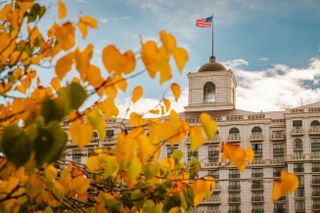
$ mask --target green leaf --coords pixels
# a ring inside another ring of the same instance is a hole
[[[55,120],[57,121],[61,121],[64,116],[66,115],[65,108],[62,103],[59,103],[58,100],[53,100],[48,97],[47,97],[42,101],[41,110],[41,115],[44,117],[45,123],[48,123]]]
[[[83,87],[80,84],[73,82],[66,87],[60,90],[59,97],[60,98],[64,101],[66,108],[69,110],[75,109],[76,110],[81,106],[86,99],[87,98],[87,94]]]
[[[158,172],[159,170],[159,166],[157,162],[151,162],[149,163],[148,163],[144,166],[143,171],[146,178],[149,179],[153,178]]]
[[[197,175],[199,170],[201,169],[201,165],[199,160],[196,158],[192,157],[189,163],[190,169],[190,176],[192,179]]]
[[[13,164],[17,167],[19,167],[26,163],[29,159],[31,155],[31,148],[30,141],[28,137],[21,128],[15,125],[11,125],[6,128],[5,129],[2,138],[2,148],[4,152],[4,153]]]
[[[37,165],[40,166],[44,164],[45,163],[50,163],[54,162],[60,158],[60,156],[64,149],[67,142],[67,136],[65,132],[60,128],[59,122],[53,122],[49,123],[48,127],[40,127],[38,131],[38,134],[34,142],[35,154],[35,158],[37,162]]]
[[[143,213],[154,213],[155,204],[152,200],[148,200],[144,203],[143,208]]]
[[[165,200],[164,201],[164,211],[166,212],[175,207],[180,207],[181,205],[181,199],[179,195],[174,195],[172,196],[167,196]]]

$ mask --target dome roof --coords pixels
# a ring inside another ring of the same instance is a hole
[[[215,71],[227,70],[226,69],[222,64],[215,62],[215,57],[213,56],[211,56],[209,60],[209,63],[204,64],[199,68],[198,72]]]

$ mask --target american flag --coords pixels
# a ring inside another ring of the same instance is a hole
[[[213,16],[210,16],[206,18],[197,19],[196,22],[196,27],[204,28],[209,27],[211,27],[212,26]]]

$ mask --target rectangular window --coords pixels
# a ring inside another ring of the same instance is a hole
[[[312,209],[316,210],[320,210],[320,199],[318,198],[315,199],[315,197],[312,201]]]
[[[114,135],[114,130],[110,129],[112,130],[106,130],[106,136],[109,137],[113,137]]]
[[[228,213],[240,213],[241,211],[240,205],[229,205],[229,209]]]
[[[300,198],[304,197],[305,195],[304,191],[304,187],[298,187],[298,188],[295,192],[295,197]]]
[[[252,213],[264,213],[264,209],[263,204],[252,204]]]
[[[219,206],[221,205],[217,204],[214,204],[212,205],[213,204],[209,205],[207,209],[209,211],[207,212],[214,213],[219,213]]]
[[[198,158],[198,150],[194,152],[191,152],[191,148],[189,146],[188,149],[188,161],[190,161],[192,157],[197,158]]]
[[[228,189],[231,190],[240,190],[240,181],[229,181],[229,184]]]
[[[73,148],[72,151],[72,160],[78,162],[80,162],[81,161],[82,151],[81,149],[77,148]]]
[[[276,160],[283,160],[284,158],[284,144],[273,144],[273,159]]]
[[[240,196],[240,192],[229,192],[229,197],[228,201],[231,202],[240,202],[241,201]]]
[[[305,201],[303,200],[296,200],[295,203],[295,207],[296,213],[304,213],[305,211]]]
[[[251,188],[252,187],[251,189],[254,190],[263,190],[264,187],[263,182],[264,181],[253,181],[252,184]]]
[[[88,147],[88,156],[90,156],[94,155],[94,148],[92,147]]]
[[[302,163],[295,163],[294,166],[294,172],[304,172],[304,164]]]
[[[320,172],[320,162],[315,162],[317,163],[312,163],[312,172]]]
[[[320,184],[320,175],[313,175],[312,178],[312,183],[315,184]]]
[[[274,213],[282,213],[286,212],[285,205],[285,203],[281,203],[283,202],[279,203],[274,203]]]
[[[263,176],[263,168],[252,168],[252,178],[264,177]]]
[[[273,169],[273,177],[280,177],[280,174],[283,169],[284,171],[284,168],[282,167],[276,167],[274,168]]]
[[[255,154],[254,160],[255,159],[256,160],[262,160],[263,155],[262,152],[262,144],[252,144],[252,148]]]
[[[252,194],[252,201],[263,201],[264,200],[263,191],[253,191]]]
[[[309,139],[311,140],[311,153],[314,154],[320,154],[320,138],[313,138]]]
[[[229,179],[241,178],[240,177],[240,173],[238,169],[230,169],[229,172]]]
[[[219,160],[219,154],[220,150],[219,149],[218,144],[216,145],[209,145],[208,150],[208,161],[211,163],[218,162]]]
[[[312,196],[316,197],[320,196],[320,186],[319,185],[315,185],[313,186],[312,187]]]

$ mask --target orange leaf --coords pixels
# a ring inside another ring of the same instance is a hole
[[[173,35],[165,32],[166,31],[161,30],[159,34],[160,38],[161,41],[164,46],[169,53],[172,53],[176,48],[176,40]]]
[[[247,147],[247,149],[245,150],[249,165],[250,163],[251,165],[254,159],[255,154],[251,147]]]
[[[143,88],[140,86],[138,86],[134,88],[132,96],[132,102],[135,103],[142,97],[143,93]]]
[[[161,58],[160,52],[157,46],[156,42],[152,41],[147,41],[147,42],[142,44],[141,51],[141,58],[151,78],[155,78],[156,74],[159,70],[159,65]]]
[[[63,0],[59,0],[58,5],[58,17],[59,19],[63,19],[65,18],[67,14],[67,10],[65,4],[61,1]]]
[[[84,16],[80,18],[78,22],[78,26],[82,34],[82,38],[86,38],[88,30],[87,28],[89,27],[92,28],[97,28],[97,23],[96,19],[93,18],[89,16]]]
[[[50,83],[53,88],[54,88],[56,92],[61,88],[60,83],[60,79],[59,81],[58,77],[54,77],[51,81]]]
[[[187,51],[183,48],[176,48],[173,53],[174,58],[177,65],[178,69],[180,72],[181,73],[185,65],[188,60],[188,55]]]
[[[273,187],[272,198],[273,200],[277,200],[282,197],[285,193],[291,192],[295,192],[297,189],[299,185],[299,181],[296,175],[292,173],[289,173],[285,171],[281,171],[280,180],[275,182]]]
[[[81,121],[76,121],[72,123],[70,127],[70,135],[73,142],[81,148],[82,148],[87,144],[89,143],[93,136],[93,127],[88,123],[81,123]]]
[[[199,205],[199,204],[205,197],[205,196],[207,185],[206,181],[201,179],[196,179],[193,184],[192,186],[193,190],[194,198],[194,205],[195,207]]]
[[[176,83],[172,83],[171,86],[171,90],[175,98],[176,103],[177,102],[180,96],[180,86]]]
[[[56,76],[57,74],[58,78],[62,80],[65,76],[70,70],[72,67],[74,57],[74,53],[73,52],[64,56],[57,61],[55,68]]]

